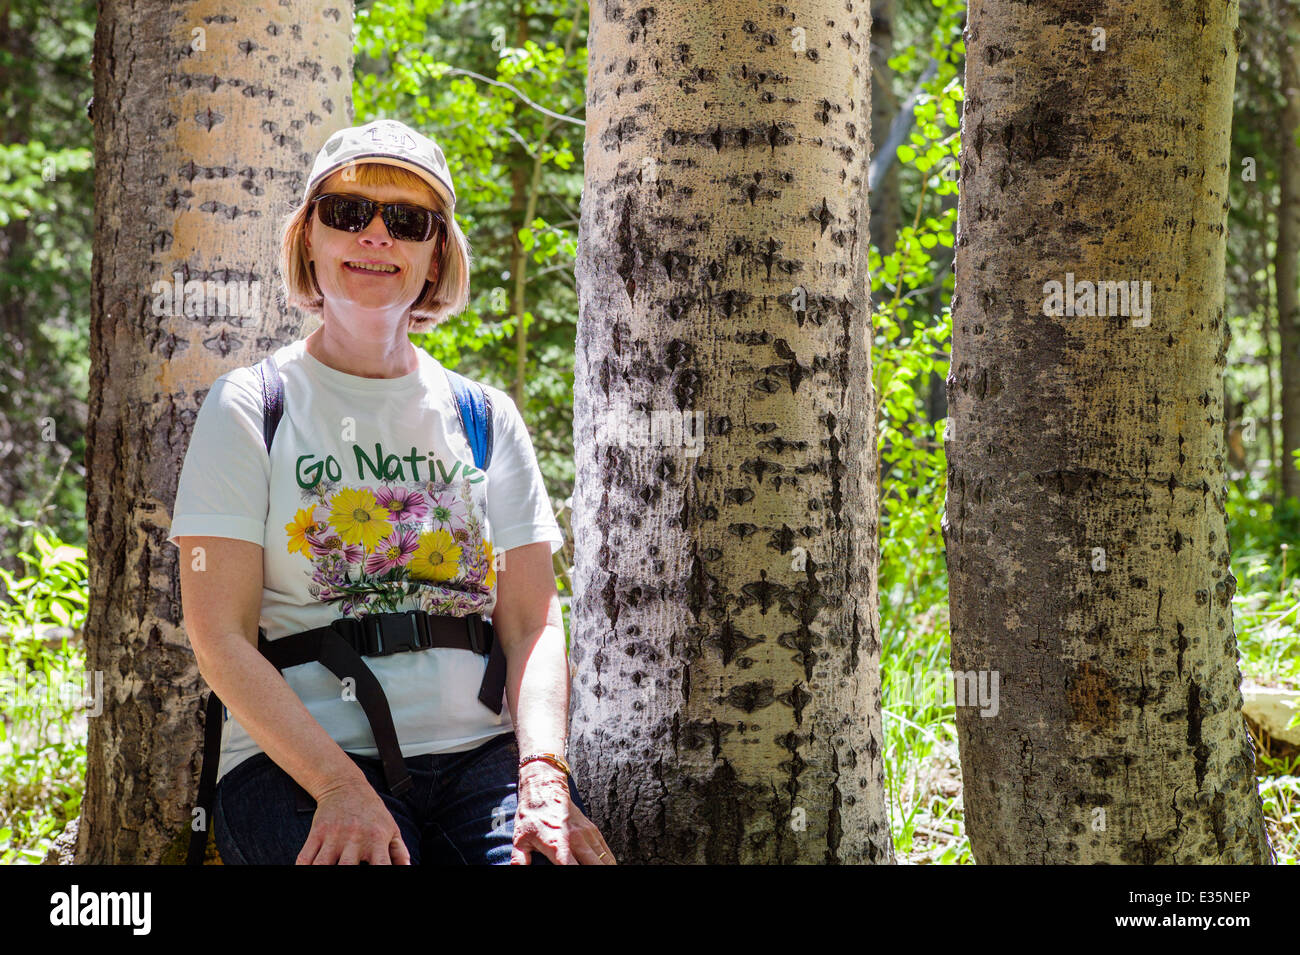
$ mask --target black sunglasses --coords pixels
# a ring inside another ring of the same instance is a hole
[[[433,238],[436,233],[445,233],[446,221],[442,213],[409,203],[382,203],[361,196],[342,194],[325,194],[312,200],[318,210],[320,221],[328,227],[351,233],[361,232],[369,225],[378,210],[391,237],[396,240],[423,242]]]

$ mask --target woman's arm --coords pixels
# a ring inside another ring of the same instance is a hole
[[[550,542],[539,542],[507,550],[497,577],[497,601],[492,614],[492,625],[507,657],[507,701],[513,716],[520,754],[553,753],[566,756],[569,674],[561,609],[555,587]],[[551,861],[561,864],[613,864],[613,858],[598,830],[571,802],[565,773],[547,761],[535,760],[520,768],[514,861],[528,863],[530,851],[542,851]]]
[[[327,850],[299,861],[352,862],[349,846],[362,858],[375,860],[374,849],[391,846],[393,862],[409,862],[395,822],[361,771],[311,714],[277,669],[257,649],[256,642],[263,587],[263,547],[250,542],[221,537],[185,536],[177,538],[185,628],[204,678],[255,742],[317,801],[317,812],[304,853],[311,847]],[[337,805],[341,816],[359,820],[351,830],[344,825],[328,830]],[[198,548],[202,548],[201,570],[194,569]],[[338,851],[329,859],[331,845]]]

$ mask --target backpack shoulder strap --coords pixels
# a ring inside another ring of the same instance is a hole
[[[216,777],[220,754],[222,734],[226,713],[224,705],[215,692],[210,690],[206,706],[203,753],[196,807],[202,810],[199,819],[193,821],[187,856],[187,865],[203,865],[211,825]],[[274,435],[283,413],[284,403],[283,380],[272,357],[268,356],[252,368],[260,381],[262,395],[264,443],[269,454]],[[263,630],[259,627],[259,645],[265,639]]]
[[[444,369],[455,398],[459,417],[472,449],[476,467],[485,471],[490,464],[493,448],[492,402],[485,389],[479,384],[449,369]],[[283,381],[272,356],[266,356],[255,368],[260,381],[263,400],[263,420],[264,442],[269,454],[273,438],[284,411],[284,396]]]
[[[263,403],[263,421],[264,443],[269,454],[274,435],[283,414],[284,404],[284,394],[283,381],[272,356],[267,356],[258,365],[254,366],[260,380]]]
[[[444,368],[454,396],[462,426],[468,438],[474,456],[475,466],[485,472],[490,464],[493,448],[493,410],[491,400],[486,391],[481,385],[452,370]]]

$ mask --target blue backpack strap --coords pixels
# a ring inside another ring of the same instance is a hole
[[[493,445],[492,403],[485,389],[477,383],[449,369],[444,369],[456,401],[459,416],[473,453],[475,465],[479,470],[486,471],[491,461]]]
[[[264,442],[269,455],[274,435],[283,413],[284,405],[284,396],[283,381],[272,356],[268,356],[254,367],[260,379],[263,403],[263,420]]]

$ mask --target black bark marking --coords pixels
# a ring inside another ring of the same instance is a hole
[[[622,207],[617,234],[615,239],[619,252],[615,271],[623,281],[630,305],[633,301],[636,285],[633,275],[636,253],[636,245],[631,224],[632,210],[632,201],[630,197],[625,199]]]
[[[860,637],[859,618],[856,606],[853,613],[851,628],[851,633],[848,664],[844,671],[846,676],[856,671],[860,663],[859,655]]]
[[[1007,58],[1013,55],[1013,51],[1005,49],[996,45],[990,44],[985,51],[985,56],[986,62],[990,65],[995,65],[1003,59]]]
[[[767,580],[765,570],[760,569],[760,580],[747,583],[740,588],[742,594],[750,600],[758,603],[762,614],[766,615],[768,609],[785,595],[787,589],[784,585]]]
[[[843,501],[841,482],[841,476],[843,465],[840,455],[841,443],[836,433],[837,420],[833,414],[828,413],[825,417],[825,422],[830,436],[825,443],[830,455],[830,473],[832,488],[830,508],[835,520],[835,526],[838,531],[843,525],[842,513]]]
[[[1200,687],[1195,681],[1189,681],[1188,700],[1187,712],[1188,730],[1187,743],[1193,749],[1194,765],[1198,793],[1200,792],[1207,769],[1209,750],[1202,740],[1201,726],[1203,717]]]
[[[839,864],[840,860],[838,853],[839,846],[843,835],[840,810],[842,799],[839,783],[839,764],[838,753],[832,746],[831,753],[831,771],[833,777],[831,783],[831,805],[828,815],[826,864]]]
[[[769,472],[778,473],[785,471],[784,466],[778,463],[767,461],[761,458],[753,458],[745,460],[740,469],[742,473],[752,474],[757,484],[761,485],[764,475]]]
[[[828,224],[834,219],[829,209],[826,201],[824,197],[821,207],[813,213],[812,218],[819,223],[821,227],[819,234],[824,234]]]
[[[786,340],[777,338],[773,344],[774,350],[780,358],[785,359],[788,363],[786,367],[786,376],[789,381],[792,394],[796,392],[799,384],[809,373],[808,369],[799,364],[795,353]]]
[[[757,709],[761,709],[772,706],[776,701],[776,695],[772,689],[772,680],[758,680],[747,683],[741,683],[737,686],[733,686],[727,695],[727,704],[748,713],[752,713]]]
[[[739,652],[743,652],[750,647],[762,642],[762,638],[751,638],[736,628],[730,619],[724,621],[722,625],[713,638],[706,641],[718,649],[724,665],[729,665]]]
[[[781,702],[791,707],[795,720],[796,726],[802,726],[802,715],[808,704],[812,701],[813,697],[803,684],[795,684],[789,692],[781,694],[777,699]]]
[[[697,397],[703,388],[703,376],[698,369],[688,368],[682,370],[676,377],[673,388],[674,403],[679,411],[685,411],[695,407]]]
[[[693,541],[692,546],[691,567],[686,586],[687,605],[695,621],[699,621],[706,606],[712,605],[712,594],[716,592],[718,580],[706,570],[698,552],[697,545]]]
[[[746,820],[747,793],[739,781],[736,773],[728,761],[724,760],[696,789],[696,804],[705,833],[704,862],[711,865],[736,865],[740,863],[740,849],[743,844]]]

